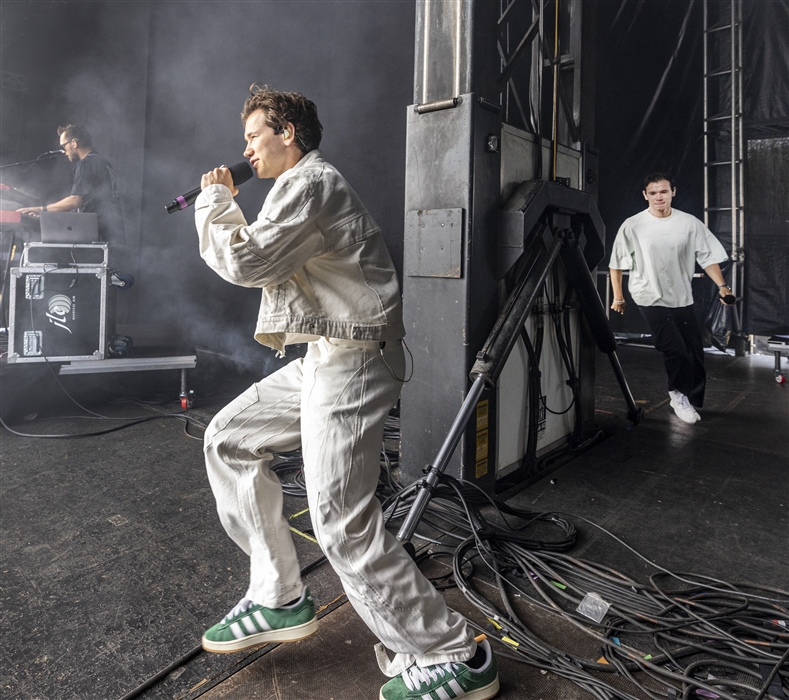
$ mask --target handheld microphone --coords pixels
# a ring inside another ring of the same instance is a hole
[[[238,186],[246,182],[252,178],[254,173],[250,165],[247,161],[242,161],[228,167],[234,185]],[[188,207],[192,205],[201,191],[200,186],[176,198],[168,205],[166,205],[166,210],[170,214]]]

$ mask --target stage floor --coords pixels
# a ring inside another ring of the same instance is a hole
[[[234,372],[201,383],[199,358],[192,384],[204,397],[190,413],[190,426],[163,414],[180,413],[177,377],[142,373],[127,377],[66,377],[60,381],[93,412],[115,418],[147,418],[131,427],[94,437],[34,439],[3,431],[0,506],[2,514],[2,652],[0,687],[4,696],[32,700],[51,698],[119,699],[197,647],[203,630],[223,616],[245,591],[247,563],[219,526],[202,462],[200,428],[248,379]],[[655,570],[582,517],[616,534],[643,555],[669,569],[789,589],[789,450],[789,389],[773,381],[773,356],[707,355],[708,391],[702,422],[690,427],[676,419],[668,404],[660,354],[647,348],[621,347],[621,361],[635,398],[648,414],[639,427],[628,427],[624,403],[605,357],[597,363],[596,400],[599,422],[611,437],[509,499],[510,503],[534,510],[556,510],[575,515],[580,537],[571,555],[601,562],[643,581]],[[376,698],[383,678],[371,650],[375,641],[344,598],[338,580],[326,564],[305,576],[322,614],[318,634],[302,642],[228,655],[197,653],[136,698],[252,698],[357,700]],[[501,657],[501,699],[592,698],[588,692],[564,679]],[[124,422],[72,417],[85,412],[54,399],[36,407],[40,420],[14,423],[14,431],[60,435],[104,431]],[[556,643],[593,656],[596,650],[584,636],[535,610],[528,618]],[[305,500],[286,496],[285,511],[299,532],[309,528]],[[484,626],[485,621],[456,588],[444,592],[449,604]],[[310,538],[293,534],[303,566],[318,560],[321,552]],[[87,403],[97,388],[112,402]]]

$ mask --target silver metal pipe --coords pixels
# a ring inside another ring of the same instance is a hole
[[[453,57],[454,61],[453,72],[453,90],[452,94],[457,95],[469,91],[461,88],[461,73],[463,65],[462,56],[463,19],[462,17],[464,6],[464,2],[454,2],[455,11],[454,34],[454,46]]]
[[[558,141],[559,137],[558,130],[559,126],[558,122],[559,118],[558,113],[559,67],[560,54],[559,45],[559,24],[560,0],[555,0],[554,35],[554,50],[552,112],[552,162],[551,179],[555,181],[557,177],[558,147]]]
[[[423,24],[422,47],[422,54],[421,58],[422,62],[421,94],[416,96],[415,102],[420,103],[427,102],[428,98],[429,68],[432,58],[430,51],[430,30],[431,0],[424,0],[422,7],[422,20]]]
[[[739,100],[739,161],[738,165],[739,175],[739,204],[738,208],[739,228],[739,248],[741,252],[741,259],[744,252],[745,235],[744,216],[745,198],[744,194],[745,184],[744,169],[746,156],[744,138],[744,121],[742,48],[743,42],[742,0],[736,0],[737,6],[738,28],[738,37],[737,58],[738,68],[737,72]],[[745,271],[744,260],[741,260],[741,267],[739,283],[740,291],[744,294],[745,280]],[[738,323],[738,331],[742,329]]]
[[[731,27],[730,34],[730,55],[731,65],[730,88],[731,115],[730,126],[730,147],[731,159],[733,163],[730,174],[731,224],[731,249],[733,254],[732,277],[732,292],[736,297],[738,290],[737,269],[739,265],[738,235],[737,226],[738,221],[737,212],[738,193],[737,168],[734,164],[737,159],[737,124],[738,116],[736,66],[736,42],[737,38],[736,15],[736,0],[730,0]]]
[[[709,229],[709,170],[707,165],[709,161],[709,124],[708,101],[708,79],[707,75],[708,69],[708,0],[703,0],[703,110],[703,139],[704,179],[704,223]]]
[[[454,108],[462,103],[462,97],[459,96],[448,99],[440,100],[434,102],[423,104],[419,104],[415,105],[415,111],[420,114]]]

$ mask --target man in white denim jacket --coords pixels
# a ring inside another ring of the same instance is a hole
[[[384,525],[380,505],[375,496],[384,423],[399,394],[405,368],[401,339],[404,335],[398,280],[380,230],[353,190],[317,150],[322,132],[315,105],[299,94],[274,91],[254,84],[242,114],[247,145],[244,154],[258,177],[277,179],[256,221],[249,225],[233,198],[237,192],[227,167],[204,174],[195,212],[201,256],[212,269],[229,282],[263,290],[255,339],[282,354],[287,344],[308,342],[307,354],[255,384],[216,415],[206,432],[204,448],[208,473],[221,522],[232,539],[250,556],[250,583],[244,598],[203,636],[203,648],[219,653],[237,651],[272,642],[297,641],[317,631],[314,604],[302,581],[296,553],[282,509],[282,488],[269,467],[273,453],[302,447],[308,500],[315,536],[340,579],[355,610],[386,647],[397,653],[392,663],[379,645],[378,654],[382,669],[394,678],[381,689],[382,700],[402,700],[418,690],[418,697],[432,691],[483,700],[498,692],[497,670],[487,640],[478,645],[464,618],[451,610]]]

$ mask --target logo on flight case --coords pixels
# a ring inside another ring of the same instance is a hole
[[[58,294],[53,296],[49,299],[48,306],[48,311],[46,315],[50,322],[56,326],[64,329],[73,335],[72,330],[66,325],[74,307],[73,300],[66,295]]]

